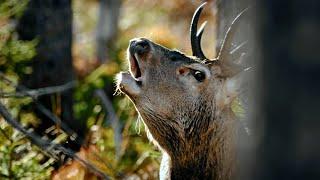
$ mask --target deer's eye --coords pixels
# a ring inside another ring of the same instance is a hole
[[[205,78],[205,73],[204,73],[200,71],[196,70],[192,72],[193,75],[196,80],[200,82],[203,82]]]

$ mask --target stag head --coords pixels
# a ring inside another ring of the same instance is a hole
[[[129,72],[122,72],[118,74],[117,79],[118,88],[130,98],[143,120],[149,133],[149,137],[163,152],[169,156],[171,173],[178,172],[182,172],[174,169],[184,168],[185,169],[198,167],[200,163],[204,169],[210,167],[209,159],[220,153],[226,153],[230,150],[225,150],[219,149],[219,143],[226,143],[221,140],[229,137],[223,137],[223,134],[232,133],[229,127],[234,117],[231,108],[231,102],[237,95],[239,89],[238,80],[238,76],[242,69],[232,61],[230,53],[231,47],[231,41],[239,19],[242,13],[235,19],[227,32],[221,49],[217,57],[209,60],[204,54],[201,48],[201,37],[205,26],[205,22],[197,32],[197,26],[200,15],[205,3],[195,11],[192,21],[190,31],[193,56],[188,56],[178,51],[169,49],[153,42],[145,38],[138,38],[131,40],[128,49]],[[214,174],[209,173],[211,177]]]

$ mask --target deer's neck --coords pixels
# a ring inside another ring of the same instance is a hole
[[[210,124],[205,135],[197,137],[193,142],[186,142],[182,144],[178,151],[163,154],[162,169],[161,170],[164,178],[166,174],[171,179],[217,179],[221,180],[226,179],[231,179],[234,170],[235,158],[235,144],[234,140],[235,134],[235,119],[233,113],[229,112],[223,112],[213,119]]]

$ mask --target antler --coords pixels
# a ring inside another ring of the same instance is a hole
[[[204,6],[207,3],[205,2],[199,6],[195,12],[193,16],[190,28],[190,34],[191,44],[193,55],[194,56],[198,57],[201,59],[207,59],[203,52],[201,48],[201,39],[204,29],[205,26],[207,22],[206,21],[203,23],[202,24],[198,31],[197,32],[197,27],[200,15]]]
[[[225,38],[223,40],[221,48],[217,57],[217,59],[222,60],[220,59],[225,59],[229,54],[232,47],[232,41],[236,31],[237,30],[239,25],[240,25],[240,19],[243,15],[249,8],[249,7],[239,13],[232,22],[226,33]]]
[[[204,54],[201,47],[201,40],[204,29],[207,22],[206,20],[200,27],[197,31],[197,27],[200,15],[206,2],[205,2],[199,6],[196,10],[193,16],[190,28],[190,34],[191,44],[193,56],[195,56],[201,59],[211,60],[204,55]],[[217,57],[215,60],[224,59],[228,56],[229,52],[231,49],[233,37],[235,33],[240,21],[239,20],[248,9],[249,8],[246,8],[238,14],[231,24],[227,31],[222,43],[222,45]]]

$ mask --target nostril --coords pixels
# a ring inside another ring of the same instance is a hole
[[[148,52],[149,51],[151,46],[150,45],[149,41],[145,39],[133,39],[132,41],[131,39],[129,46],[130,46],[129,49],[130,53],[133,55],[137,53],[138,55],[142,55]]]
[[[129,45],[129,47],[132,47],[136,42],[136,40],[130,40]]]
[[[140,46],[140,48],[147,49],[149,47],[149,43],[145,40],[140,40],[142,41],[138,41],[136,44],[136,46]]]
[[[149,47],[149,42],[146,40],[139,40],[141,41],[136,41],[134,44],[135,49],[134,47],[136,54],[137,52],[140,56],[141,55],[145,53],[148,52],[150,45]]]

